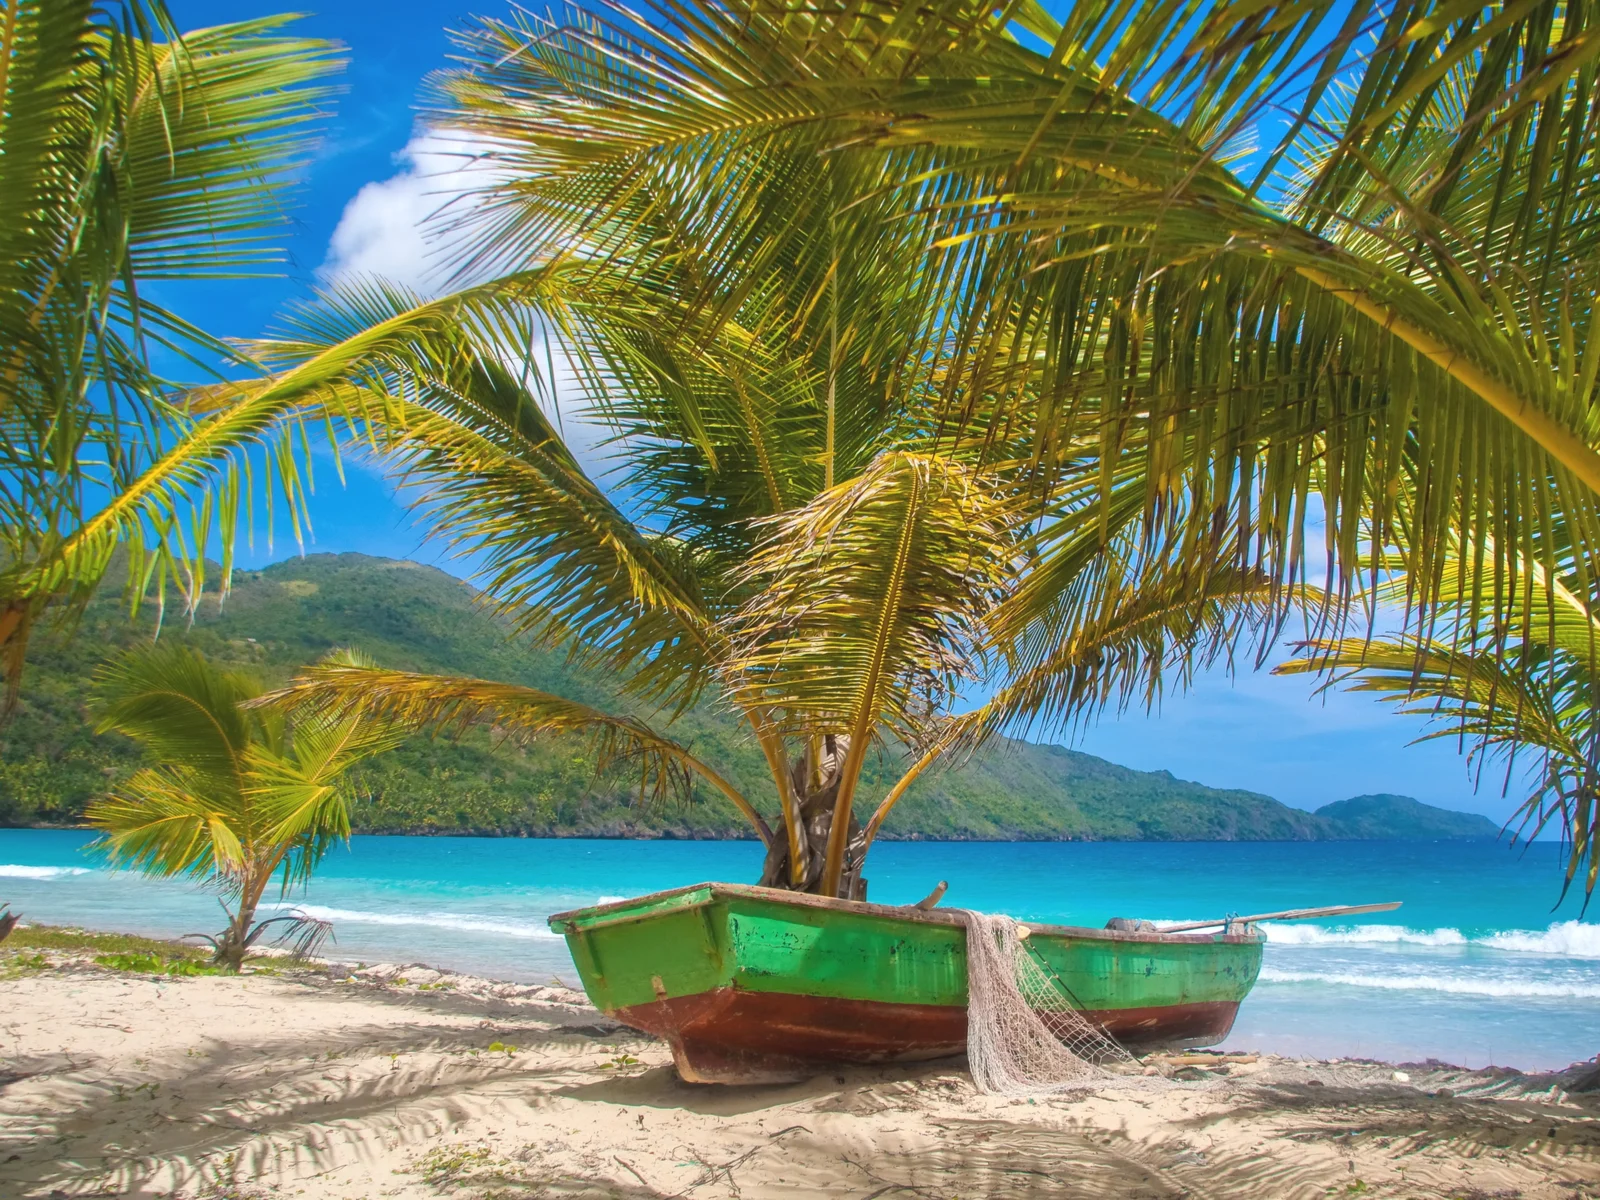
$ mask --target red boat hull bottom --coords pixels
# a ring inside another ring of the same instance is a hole
[[[964,1007],[904,1004],[749,991],[728,987],[693,995],[622,1008],[612,1015],[626,1024],[665,1039],[671,1047],[679,1075],[689,1083],[789,1083],[812,1076],[830,1064],[869,1064],[937,1059],[965,1051],[967,1014]],[[1169,1006],[1089,1012],[1084,1014],[1125,1045],[1135,1049],[1212,1044],[1226,1038],[1237,1014],[1238,1002],[1214,1001]]]

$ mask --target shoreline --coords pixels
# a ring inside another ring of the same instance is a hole
[[[1411,844],[1506,843],[1508,849],[1516,849],[1519,843],[1504,836],[1438,837],[1211,838],[1207,839],[1058,836],[1023,836],[989,838],[895,833],[884,831],[875,840],[892,843],[1010,845],[1033,844],[1042,845],[1059,844],[1174,845],[1273,844],[1289,845],[1390,843]],[[400,837],[499,840],[690,842],[758,842],[758,837],[742,832],[725,834],[709,832],[696,833],[680,830],[635,830],[619,832],[581,831],[559,832],[489,832],[461,829],[420,828],[416,829],[352,830],[352,837]],[[31,823],[0,826],[0,830],[75,832],[93,833],[89,825]],[[1535,839],[1540,844],[1553,839]]]
[[[1313,1057],[1357,1056],[1392,1061],[1434,1058],[1474,1067],[1509,1063],[1527,1070],[1554,1069],[1600,1048],[1600,925],[1579,921],[1576,901],[1549,912],[1545,855],[1509,855],[1502,845],[1349,844],[1345,845],[896,845],[885,848],[868,893],[875,902],[912,903],[941,879],[953,881],[945,905],[1094,929],[1116,914],[1167,923],[1325,903],[1406,899],[1403,909],[1380,917],[1270,927],[1260,978],[1226,1047]],[[324,863],[310,889],[269,898],[275,912],[297,907],[333,922],[338,936],[326,953],[369,962],[418,960],[493,979],[540,983],[555,972],[572,979],[568,947],[546,926],[548,914],[708,880],[752,880],[759,864],[756,844],[362,837]],[[9,863],[41,865],[0,868],[0,896],[27,919],[168,936],[218,928],[216,902],[205,887],[114,871],[75,850],[93,835],[37,832],[12,834]]]
[[[1022,1101],[977,1094],[960,1060],[829,1071],[803,1084],[736,1089],[678,1082],[665,1046],[608,1020],[571,989],[499,982],[415,965],[254,960],[242,976],[156,974],[161,962],[197,963],[197,953],[162,941],[30,927],[0,948],[0,993],[7,1035],[0,1061],[0,1193],[32,1197],[99,1194],[190,1200],[263,1200],[279,1191],[311,1200],[499,1196],[690,1197],[912,1196],[1301,1197],[1347,1195],[1565,1200],[1600,1195],[1600,1091],[1595,1062],[1541,1074],[1410,1064],[1194,1054],[1146,1059],[1157,1075],[1107,1078],[1068,1093]]]

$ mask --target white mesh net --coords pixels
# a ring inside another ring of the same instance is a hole
[[[1108,1065],[1132,1063],[1132,1057],[1106,1033],[1083,1016],[1072,1001],[1068,989],[1027,946],[1016,922],[1008,917],[951,909],[963,921],[967,932],[968,996],[967,1054],[974,1083],[983,1093],[1016,1096],[1048,1094],[1105,1077]]]

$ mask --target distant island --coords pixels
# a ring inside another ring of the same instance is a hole
[[[941,840],[1225,840],[1450,839],[1495,837],[1499,827],[1484,817],[1432,807],[1400,795],[1363,795],[1307,813],[1259,793],[1206,787],[1162,772],[1141,772],[1059,746],[1011,741],[957,767],[920,780],[884,826],[886,838]],[[562,653],[507,641],[502,624],[482,609],[469,585],[430,566],[355,554],[309,556],[238,575],[233,595],[220,611],[212,600],[191,627],[170,618],[163,634],[278,681],[337,646],[358,646],[383,664],[403,669],[468,674],[556,690],[591,703],[615,704],[602,681],[573,670]],[[364,772],[365,797],[352,815],[358,832],[540,836],[719,838],[747,836],[747,827],[713,798],[652,809],[640,806],[625,772],[596,777],[583,743],[558,741],[522,748],[499,746],[482,730],[458,740],[415,738]],[[134,623],[113,588],[93,603],[71,636],[41,638],[26,675],[18,712],[0,731],[0,825],[73,825],[87,801],[139,765],[132,743],[93,732],[83,713],[91,676],[105,658],[150,635],[155,615],[148,605]],[[762,779],[765,764],[713,702],[679,717],[675,729],[740,785]],[[863,779],[863,803],[875,802],[895,775],[887,755]]]

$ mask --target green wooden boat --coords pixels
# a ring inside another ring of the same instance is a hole
[[[807,1077],[831,1063],[877,1063],[938,1058],[964,1052],[966,1028],[967,980],[964,925],[954,913],[832,899],[760,887],[706,883],[551,916],[550,926],[565,936],[587,994],[598,1008],[631,1026],[668,1040],[680,1075],[687,1081],[727,1083],[777,1082]],[[1088,1017],[1131,1048],[1209,1045],[1225,1038],[1260,969],[1264,936],[1251,925],[1234,925],[1214,934],[1031,925],[1027,943]]]

